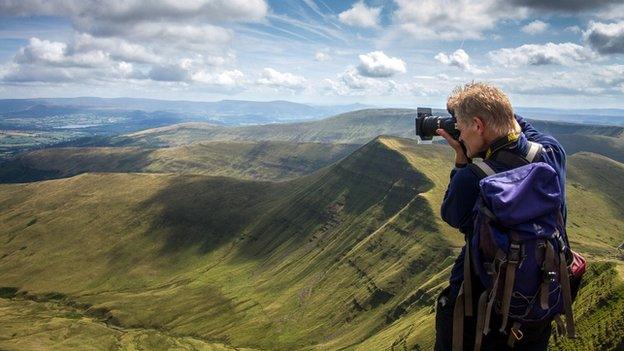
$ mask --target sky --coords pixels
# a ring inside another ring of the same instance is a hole
[[[624,108],[624,2],[620,0],[439,0],[377,0],[355,1],[305,0],[154,0],[150,1],[64,0],[0,0],[0,98],[67,97],[85,96],[150,98],[176,100],[215,101],[225,99],[270,101],[283,100],[316,104],[337,104],[360,103],[382,106],[407,107],[424,106],[443,107],[453,87],[473,81],[483,81],[499,86],[507,93],[515,106],[563,108]]]

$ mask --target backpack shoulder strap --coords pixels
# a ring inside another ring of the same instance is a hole
[[[514,153],[507,150],[501,150],[495,154],[494,159],[512,169],[534,162],[543,150],[543,146],[536,142],[528,141],[528,148],[526,154],[520,155]],[[475,161],[467,166],[480,180],[496,173],[492,167],[484,160],[482,161]]]
[[[492,167],[485,161],[473,161],[473,163],[468,164],[469,169],[479,178],[479,180],[492,175],[496,173]]]
[[[508,167],[513,168],[529,164],[537,160],[543,149],[542,145],[536,142],[531,141],[527,141],[528,147],[524,154],[518,154],[504,149],[495,154],[494,157],[495,160],[504,164]]]
[[[542,145],[536,142],[528,141],[528,147],[526,153],[521,155],[505,149],[500,150],[494,154],[493,159],[494,160],[501,163],[510,169],[515,168],[529,164],[537,160],[539,155],[541,155],[543,149]],[[491,166],[484,161],[475,161],[474,163],[468,166],[475,165],[469,168],[481,179],[485,177],[497,173],[493,171]]]
[[[540,155],[543,150],[543,146],[540,144],[536,142],[530,141],[528,141],[529,146],[527,154],[525,156],[526,160],[530,163],[532,163],[536,158],[536,156]]]

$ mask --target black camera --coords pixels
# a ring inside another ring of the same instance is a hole
[[[440,128],[444,130],[455,139],[458,140],[460,133],[456,126],[456,119],[451,111],[449,110],[450,116],[436,115],[432,115],[432,108],[423,108],[419,107],[417,110],[417,116],[415,122],[415,129],[416,133],[420,138],[422,140],[431,140],[433,136],[437,136],[436,130]]]

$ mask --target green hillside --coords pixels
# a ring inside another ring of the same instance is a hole
[[[156,147],[179,146],[201,141],[214,140],[222,141],[227,140],[271,140],[297,142],[311,142],[364,144],[380,135],[389,135],[410,138],[415,138],[415,131],[414,120],[417,112],[412,109],[365,109],[346,113],[313,122],[243,126],[239,127],[224,127],[203,123],[187,123],[146,130],[113,138],[99,143],[111,146],[131,146]],[[624,127],[602,126],[534,120],[530,122],[539,130],[556,136],[569,134],[580,135],[600,135],[621,139],[624,134]]]
[[[259,350],[353,350],[430,349],[433,341],[434,297],[446,284],[451,263],[462,243],[462,237],[442,222],[438,214],[452,164],[452,151],[443,145],[418,145],[412,140],[393,137],[379,137],[332,165],[305,176],[279,183],[200,175],[90,173],[69,178],[31,183],[0,185],[0,295],[0,331],[0,349],[44,348],[65,349],[95,340],[105,340],[129,347],[166,347],[221,349],[244,347]],[[592,257],[592,269],[575,309],[611,326],[619,325],[619,316],[604,318],[604,312],[624,307],[624,300],[601,297],[604,290],[623,295],[622,268],[615,247],[624,240],[623,220],[618,208],[612,208],[624,167],[616,161],[585,153],[569,158],[569,215],[571,241]],[[578,324],[582,345],[594,345],[600,335],[611,346],[623,341],[619,335],[584,322]],[[25,321],[37,331],[34,337]],[[597,173],[610,180],[601,182]],[[570,350],[566,343],[557,347]]]
[[[0,169],[0,182],[21,182],[68,177],[87,172],[136,172],[159,173],[196,174],[232,176],[245,179],[270,180],[285,180],[313,172],[348,155],[359,146],[347,144],[295,143],[277,142],[205,142],[191,145],[167,148],[111,147],[73,147],[44,149],[21,154],[10,161],[5,162]]]
[[[186,123],[142,131],[115,138],[110,142],[114,145],[162,146],[178,146],[200,141],[213,140],[221,141],[226,140],[273,140],[280,141],[365,144],[379,135],[388,134],[409,137],[414,135],[414,124],[415,110],[407,109],[368,109],[349,112],[317,121],[298,123],[257,125],[236,127],[224,127],[203,123]]]
[[[624,206],[622,199],[624,184],[624,164],[600,155],[582,152],[571,156],[568,160],[568,173],[567,194],[569,201],[569,211],[568,230],[576,244],[580,245],[585,253],[594,253],[598,256],[614,257],[617,253],[615,248],[624,242]]]
[[[619,138],[600,135],[570,134],[561,134],[556,137],[562,144],[569,155],[579,152],[585,151],[605,156],[621,163],[624,163],[624,138],[620,137]]]

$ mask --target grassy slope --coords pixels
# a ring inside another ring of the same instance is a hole
[[[624,206],[622,202],[622,189],[624,189],[624,164],[600,155],[582,152],[568,158],[568,173],[567,196],[569,200],[569,209],[568,230],[575,246],[581,248],[583,252],[600,257],[616,257],[616,247],[624,242]]]
[[[89,174],[61,180],[2,186],[2,240],[6,243],[0,261],[0,283],[35,292],[60,291],[82,302],[110,310],[121,325],[146,327],[228,343],[270,349],[289,349],[321,344],[320,348],[353,344],[387,325],[387,315],[416,292],[415,288],[449,263],[450,250],[438,230],[438,224],[426,196],[417,194],[443,190],[410,166],[401,155],[389,149],[381,139],[368,145],[333,167],[288,183],[261,183],[214,177],[135,174]],[[439,166],[448,169],[447,161],[438,160]]]
[[[438,212],[451,164],[450,149],[437,145],[416,145],[408,139],[380,137],[333,166],[286,183],[262,183],[215,177],[151,174],[88,174],[66,179],[0,187],[0,240],[4,243],[0,252],[0,286],[15,286],[33,293],[62,292],[78,303],[91,304],[90,310],[106,311],[112,318],[108,322],[124,326],[154,329],[174,338],[182,335],[205,341],[269,350],[314,349],[351,349],[430,348],[433,340],[433,298],[444,285],[455,251],[461,244],[460,236],[441,222]],[[596,182],[592,172],[609,173],[609,179],[621,179],[621,165],[584,153],[570,158],[570,178],[580,186],[569,186],[570,220],[584,223],[570,232],[572,240],[596,258],[610,257],[621,237],[622,219],[607,211],[599,218],[584,208],[609,209],[618,183]],[[587,231],[599,224],[606,224],[605,230]],[[617,287],[620,278],[612,275],[610,284]],[[590,289],[587,306],[595,301]],[[588,335],[579,325],[581,335]],[[596,303],[597,311],[605,307]]]
[[[415,138],[414,127],[415,110],[407,109],[369,109],[345,113],[318,121],[299,123],[246,126],[240,127],[220,127],[203,123],[189,123],[152,129],[114,138],[106,143],[117,146],[130,145],[147,147],[179,146],[205,140],[270,140],[300,142],[346,143],[363,144],[373,139],[379,135],[391,135],[400,137]],[[543,121],[530,121],[538,130],[558,136],[572,134],[585,136],[598,135],[621,139],[624,134],[624,128]]]
[[[82,350],[170,350],[174,349],[179,350],[190,349],[212,351],[254,351],[251,349],[234,349],[220,343],[208,342],[191,337],[181,337],[171,336],[162,331],[151,329],[140,329],[124,328],[108,325],[99,318],[86,314],[81,310],[54,300],[40,301],[18,298],[11,299],[0,299],[0,312],[3,316],[1,323],[3,327],[0,331],[0,349],[5,350],[44,350],[59,349]]]
[[[20,155],[10,162],[3,164],[0,170],[0,182],[20,182],[67,177],[87,172],[135,172],[197,174],[232,176],[244,179],[273,180],[286,180],[312,172],[344,157],[353,151],[358,146],[346,144],[294,143],[278,142],[205,142],[186,146],[157,149],[144,149],[137,147],[101,147],[55,148],[33,151]]]

